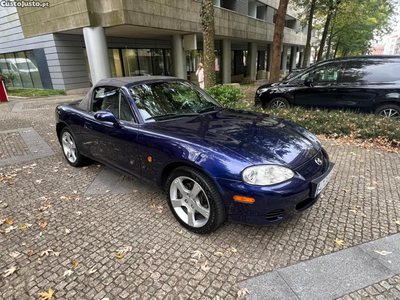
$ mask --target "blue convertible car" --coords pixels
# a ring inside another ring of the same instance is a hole
[[[234,221],[262,225],[280,221],[313,205],[329,181],[333,166],[317,138],[302,127],[292,122],[265,114],[224,108],[209,95],[188,81],[169,77],[137,77],[133,78],[118,78],[102,80],[93,87],[84,99],[56,107],[57,134],[65,156],[70,165],[77,167],[83,165],[89,158],[101,162],[129,175],[154,183],[166,191],[169,205],[174,216],[185,228],[197,233],[207,233],[215,230],[228,218]]]

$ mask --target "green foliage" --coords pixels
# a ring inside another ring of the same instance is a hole
[[[241,89],[237,87],[229,85],[216,85],[207,90],[208,93],[221,104],[226,107],[229,108],[236,108],[241,100],[243,99],[244,95]]]
[[[4,84],[7,90],[11,86],[13,81],[16,77],[17,76],[13,73],[9,73],[11,72],[7,73],[0,73],[0,76],[3,78]]]
[[[30,97],[41,97],[57,95],[64,95],[66,94],[64,90],[60,90],[40,89],[23,89],[9,88],[7,92],[9,96]]]
[[[253,110],[274,115],[293,121],[303,126],[315,134],[319,134],[337,136],[351,136],[357,139],[370,139],[383,138],[396,143],[400,143],[400,124],[398,120],[380,117],[372,114],[367,114],[348,111],[336,110],[322,110],[318,109],[312,110],[306,109],[299,107],[295,107],[283,110],[255,108],[248,105],[242,105],[240,109]]]

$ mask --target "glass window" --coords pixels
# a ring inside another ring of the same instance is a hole
[[[108,110],[112,112],[116,118],[119,118],[119,96],[118,89],[117,89],[113,87],[98,87],[94,92],[94,94],[92,106],[92,111],[95,112],[102,110]]]
[[[153,75],[164,75],[164,61],[163,50],[152,50],[152,61],[153,71]]]
[[[5,57],[5,55],[4,54],[0,54],[0,73],[4,74],[8,74],[9,72],[7,64]]]
[[[135,122],[135,120],[132,110],[128,101],[123,93],[121,93],[120,112],[120,120],[128,121],[131,122]]]
[[[357,82],[361,83],[378,82],[389,82],[400,81],[400,64],[398,61],[382,60],[368,60],[366,61],[351,61],[347,63],[345,72],[344,73],[342,81],[345,82]]]
[[[108,50],[110,65],[111,69],[112,77],[123,77],[122,64],[119,52],[119,49],[110,49]]]
[[[13,76],[12,82],[14,87],[23,87],[22,83],[18,69],[18,67],[13,53],[9,53],[5,55],[9,73],[10,74]]]
[[[138,63],[137,50],[133,49],[123,49],[122,52],[124,70],[125,76],[129,77],[134,76],[139,76],[139,67]]]
[[[144,76],[148,76],[152,75],[152,68],[151,61],[152,59],[151,54],[151,50],[149,49],[139,49],[138,52],[139,64],[140,72],[137,74],[136,75]]]
[[[314,84],[321,83],[327,83],[336,82],[338,78],[341,67],[341,63],[329,63],[315,69],[310,72],[304,73],[299,79],[304,80],[308,77],[313,80]]]
[[[30,70],[28,66],[28,62],[24,52],[19,52],[17,53],[16,54],[16,62],[20,75],[23,85],[23,87],[28,88],[33,88],[33,84],[32,79],[30,74]],[[32,68],[32,64],[29,59],[29,62],[31,65]]]
[[[38,66],[34,53],[34,51],[30,50],[32,51],[25,51],[25,53],[27,64],[29,69],[33,84],[34,88],[43,88],[43,87],[39,71]]]
[[[171,50],[164,50],[165,56],[165,75],[168,76],[172,76],[173,72],[172,71],[172,65]]]
[[[165,82],[161,83],[145,84],[142,85],[131,87],[131,94],[140,113],[144,120],[152,122],[180,116],[187,114],[199,113],[205,109],[212,108],[216,106],[221,106],[217,102],[208,95],[197,88],[192,84],[187,82]]]

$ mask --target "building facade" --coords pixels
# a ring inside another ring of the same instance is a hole
[[[48,7],[17,7],[9,1],[0,7],[0,73],[12,74],[12,85],[18,87],[72,90],[88,88],[102,78],[110,77],[161,75],[181,77],[196,81],[194,73],[198,62],[202,61],[201,5],[200,1],[188,0],[48,0]],[[245,80],[263,79],[267,77],[271,63],[271,54],[276,10],[279,4],[279,0],[215,0],[215,40],[216,58],[215,65],[218,81],[225,84]],[[306,36],[295,17],[295,12],[289,9],[286,19],[282,60],[282,73],[301,64],[303,49],[306,42]]]

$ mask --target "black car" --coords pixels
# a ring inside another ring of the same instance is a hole
[[[305,68],[298,68],[294,69],[290,70],[290,71],[286,77],[284,77],[282,81],[287,81],[292,78],[293,78],[297,75],[305,70]]]
[[[284,108],[296,105],[307,107],[353,109],[366,112],[373,112],[380,116],[400,119],[400,55],[383,56],[368,56],[348,57],[326,60],[304,70],[292,78],[277,83],[267,84],[258,88],[255,98],[255,104],[273,108]]]

